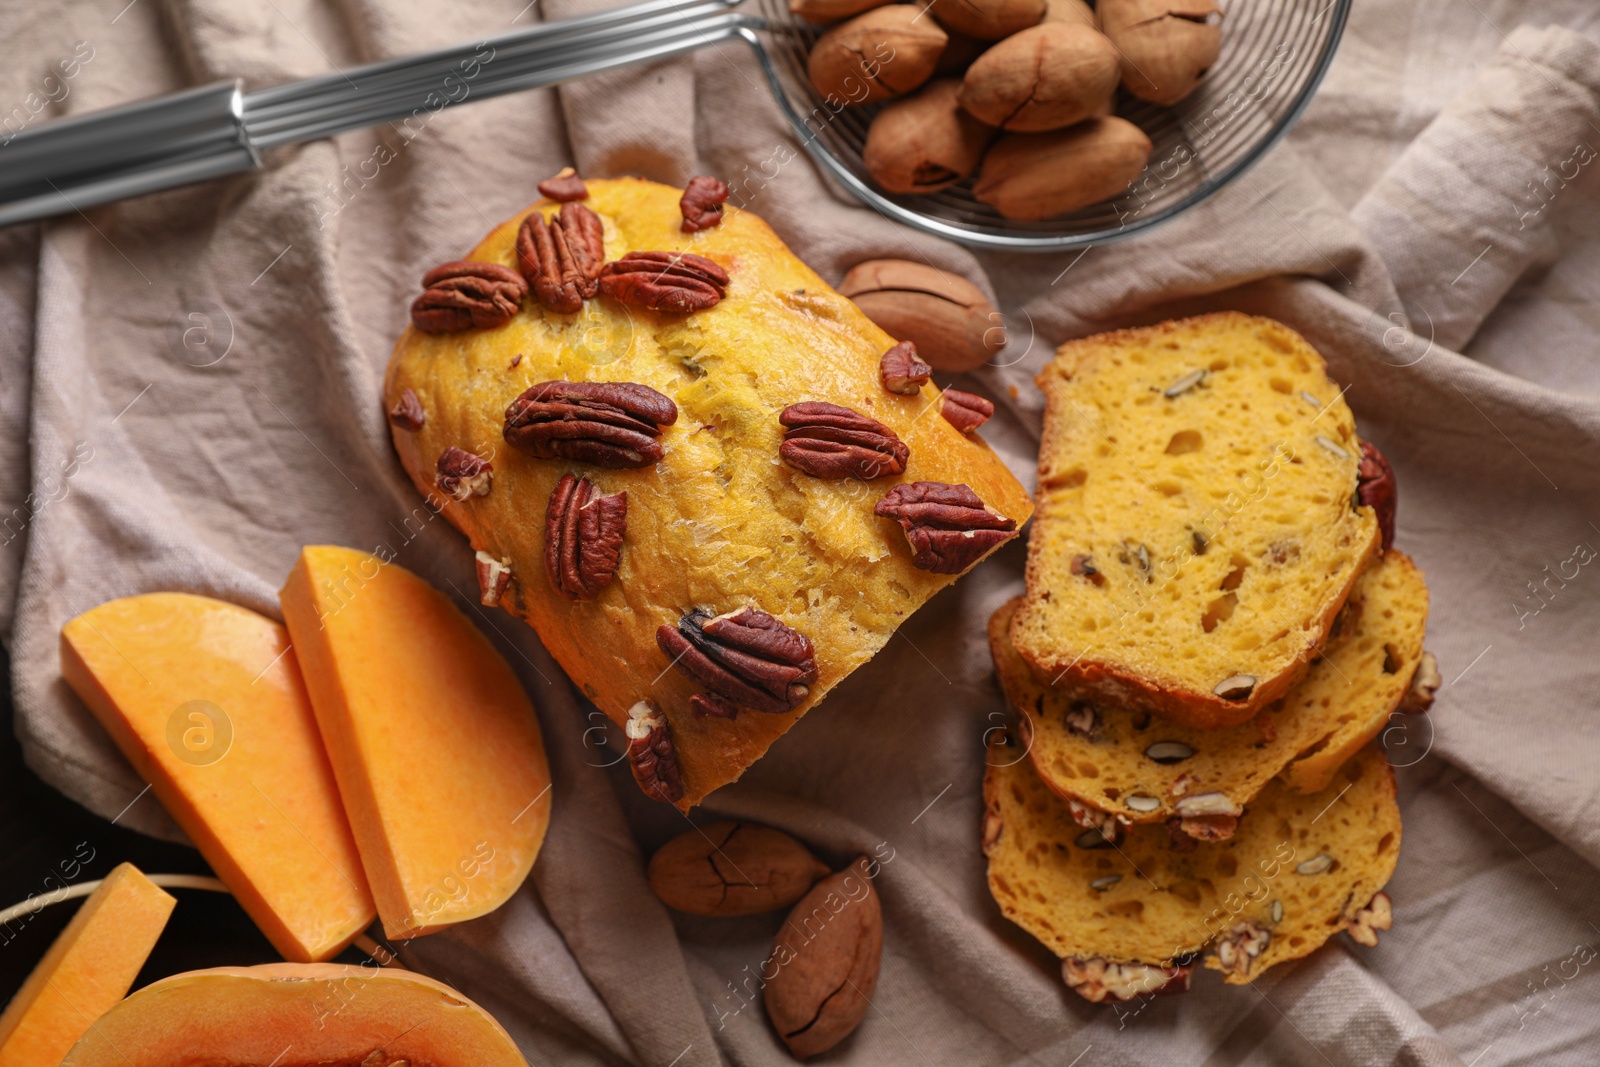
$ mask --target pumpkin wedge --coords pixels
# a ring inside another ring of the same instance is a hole
[[[324,964],[274,964],[251,967],[210,969],[179,974],[146,986],[104,1015],[62,1061],[62,1067],[292,1067],[311,1064],[333,1067],[386,1067],[403,1063],[433,1067],[526,1067],[526,1062],[507,1033],[490,1015],[449,986],[405,970]]]
[[[528,697],[506,661],[446,596],[409,571],[365,552],[330,546],[305,547],[279,596],[303,668],[317,719],[387,936],[409,938],[487,914],[518,890],[533,864],[548,826],[550,778],[537,718]]]
[[[373,921],[375,909],[285,627],[270,619],[231,603],[189,594],[155,593],[112,600],[69,621],[61,631],[61,673],[245,910],[286,960],[311,961],[333,957]]]
[[[87,898],[0,1016],[0,1067],[55,1067],[95,1020],[124,998],[161,933],[177,901],[131,865],[119,864]]]

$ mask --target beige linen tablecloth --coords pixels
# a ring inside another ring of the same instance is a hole
[[[1375,951],[1341,939],[1249,988],[1223,987],[1208,971],[1188,996],[1162,999],[1123,1020],[1066,992],[1051,955],[1001,918],[986,891],[977,841],[983,736],[1001,711],[982,634],[989,611],[1021,586],[1017,545],[934,601],[745,777],[692,815],[755,818],[800,835],[837,863],[883,845],[886,946],[873,1011],[834,1061],[858,1064],[1266,1064],[1589,1065],[1600,1059],[1600,564],[1600,372],[1594,344],[1600,297],[1600,25],[1588,0],[1358,0],[1346,41],[1320,96],[1292,140],[1199,211],[1141,238],[1074,257],[977,255],[894,226],[829,188],[800,155],[748,203],[829,279],[873,255],[924,257],[1002,294],[1013,343],[971,383],[1008,405],[984,432],[1029,483],[1040,401],[1030,379],[1062,339],[1109,327],[1229,306],[1278,316],[1327,354],[1365,433],[1388,453],[1402,484],[1398,542],[1426,568],[1434,596],[1429,640],[1447,681],[1433,713],[1388,740],[1401,775],[1406,840],[1392,886],[1397,924]],[[72,614],[124,593],[173,588],[226,597],[267,613],[300,544],[389,542],[416,501],[390,449],[377,398],[381,373],[420,276],[532,199],[534,182],[570,162],[592,176],[635,173],[677,184],[700,172],[736,177],[789,154],[790,140],[745,50],[729,46],[552,90],[443,111],[429,121],[274,152],[267,172],[2,233],[0,624],[12,655],[20,737],[34,769],[87,807],[153,833],[174,833],[129,768],[58,678],[56,631]],[[761,1014],[731,991],[763,960],[779,916],[716,921],[670,915],[646,890],[642,861],[685,820],[641,797],[530,630],[497,614],[494,632],[537,701],[555,772],[554,824],[529,886],[497,914],[404,948],[407,964],[454,983],[500,1016],[535,1064],[789,1063]],[[45,5],[13,0],[1,6],[0,123],[8,128],[231,75],[261,86],[576,13],[584,0],[467,0],[447,5],[369,0],[102,0]],[[440,584],[471,588],[470,551],[439,522],[404,547],[398,561]]]

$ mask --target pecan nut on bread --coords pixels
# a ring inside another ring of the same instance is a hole
[[[1322,791],[1342,764],[1381,732],[1406,695],[1422,658],[1429,595],[1421,572],[1407,556],[1391,549],[1363,573],[1340,616],[1339,633],[1294,689],[1247,724],[1208,730],[1182,726],[1152,715],[1075,698],[1061,688],[1040,684],[1009,642],[1009,628],[1020,597],[1003,605],[990,620],[989,639],[1002,689],[1018,716],[1018,738],[1042,780],[1064,798],[1083,826],[1107,826],[1178,821],[1178,828],[1205,837],[1227,836],[1233,818],[1276,776],[1305,794]]]
[[[483,596],[527,622],[582,691],[630,734],[637,776],[647,792],[685,808],[739,775],[844,677],[866,662],[917,607],[1021,528],[1033,509],[1026,492],[985,444],[939,417],[940,390],[928,383],[906,395],[884,388],[879,360],[895,342],[796,258],[759,218],[738,210],[687,234],[680,190],[638,179],[587,181],[587,199],[560,204],[544,200],[497,227],[467,259],[532,275],[519,310],[496,329],[407,330],[394,349],[383,392],[397,452],[418,489],[469,539],[492,583]],[[480,459],[468,491],[442,492],[468,484],[439,458],[452,448]]]
[[[1379,521],[1372,506],[1357,499],[1361,445],[1350,412],[1318,353],[1294,331],[1269,319],[1224,313],[1069,341],[1037,380],[1047,400],[1039,471],[1040,513],[1030,537],[1026,597],[1012,622],[1011,641],[1040,679],[1095,699],[1200,728],[1244,723],[1286,694],[1305,672],[1361,571],[1379,547]]]
[[[1344,765],[1323,792],[1301,795],[1276,782],[1262,791],[1230,840],[1181,846],[1160,826],[1135,826],[1115,845],[1075,822],[1064,803],[1038,778],[1019,746],[998,740],[988,751],[983,836],[990,889],[1002,912],[1064,960],[1066,981],[1088,999],[1130,998],[1107,986],[1107,972],[1142,994],[1170,979],[1179,983],[1203,951],[1209,967],[1223,971],[1227,983],[1248,983],[1275,964],[1306,956],[1343,928],[1364,944],[1376,944],[1375,929],[1388,929],[1388,898],[1381,892],[1396,864],[1402,834],[1393,771],[1377,748],[1368,747]]]

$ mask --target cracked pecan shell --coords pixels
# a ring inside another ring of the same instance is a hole
[[[685,614],[677,626],[663,625],[657,631],[657,644],[676,668],[735,705],[769,713],[788,712],[805,700],[818,673],[813,648],[809,639],[766,612],[748,607],[716,617],[698,609]]]
[[[999,544],[1017,536],[1016,522],[990,510],[968,485],[932,482],[915,482],[898,484],[874,506],[875,514],[892,518],[899,522],[913,551],[913,564],[921,569],[943,574],[957,574],[966,570]]]
[[[1369,442],[1362,442],[1358,473],[1357,501],[1361,504],[1373,508],[1380,529],[1382,549],[1386,552],[1393,546],[1397,509],[1397,484],[1392,467],[1379,450]]]
[[[497,264],[469,261],[451,261],[433,268],[423,278],[424,291],[411,305],[411,317],[416,328],[427,333],[458,332],[473,328],[490,329],[504,325],[516,314],[527,291],[527,283],[517,271]]]
[[[584,301],[597,296],[599,273],[604,260],[603,226],[598,216],[583,203],[567,202],[549,222],[538,210],[528,214],[519,229],[515,244],[519,270],[540,303],[552,311],[569,314],[581,310]]]
[[[627,493],[621,492],[607,496],[600,495],[589,479],[568,473],[559,480],[549,499],[546,516],[545,567],[552,586],[565,597],[574,601],[593,599],[611,582],[620,562],[627,515]]]
[[[648,387],[634,383],[552,381],[535,384],[518,396],[506,409],[503,436],[510,445],[536,458],[577,460],[610,469],[645,468],[662,459],[661,428],[675,423],[679,412],[671,399]]]
[[[791,467],[811,476],[824,479],[840,479],[851,476],[867,480],[904,473],[910,450],[891,428],[852,409],[830,403],[813,401],[790,405],[779,415],[780,421],[787,429],[779,449],[781,459]]]
[[[711,260],[693,254],[658,251],[629,252],[618,260],[605,264],[600,273],[599,287],[601,292],[624,303],[656,311],[682,313],[704,310],[714,306],[725,297],[729,279],[727,273]]]
[[[627,753],[634,778],[646,795],[665,803],[674,804],[683,797],[681,770],[667,719],[656,706],[647,701],[639,701],[630,708],[624,731],[628,740]]]
[[[683,233],[694,233],[719,225],[724,215],[724,205],[729,195],[729,187],[717,178],[706,176],[696,176],[690,180],[680,200],[680,210],[683,220],[681,227]]]

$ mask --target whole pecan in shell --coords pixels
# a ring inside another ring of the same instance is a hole
[[[780,421],[787,429],[779,449],[783,461],[800,472],[824,479],[840,479],[851,476],[867,480],[904,473],[910,450],[888,426],[843,406],[813,401],[789,405],[780,415]]]
[[[584,204],[571,202],[563,205],[553,222],[548,222],[541,212],[534,211],[525,218],[518,232],[516,246],[519,269],[541,304],[552,311],[569,314],[581,310],[584,300],[592,298],[598,293],[598,276],[604,260],[603,226],[597,215]]]
[[[666,718],[655,706],[647,701],[640,701],[629,709],[625,732],[628,742],[627,753],[635,780],[647,796],[672,804],[681,799],[683,794],[680,766]]]
[[[683,219],[681,230],[686,233],[698,232],[719,225],[723,218],[723,206],[729,195],[728,185],[715,178],[707,176],[696,176],[690,180],[680,200],[680,209]]]
[[[1016,536],[1016,522],[990,510],[968,485],[933,482],[916,482],[897,485],[874,506],[875,514],[892,518],[899,522],[913,551],[913,565],[940,574],[960,574],[998,545]]]
[[[880,865],[861,856],[848,867],[816,883],[795,906],[776,935],[770,959],[785,961],[762,991],[767,1016],[795,1059],[806,1059],[825,1052],[845,1039],[859,1026],[869,1010],[879,974],[884,929],[880,902],[873,881]],[[818,917],[826,918],[819,928]]]
[[[661,427],[675,423],[679,412],[671,399],[648,387],[637,383],[552,381],[535,384],[517,397],[506,410],[503,434],[507,443],[536,458],[577,460],[610,469],[646,468],[662,458]]]
[[[955,389],[945,389],[941,402],[941,413],[945,419],[963,433],[969,433],[981,426],[992,417],[994,410],[993,403],[982,397]]]
[[[589,198],[589,192],[586,185],[574,168],[568,167],[563,169],[554,176],[538,183],[537,188],[541,195],[551,200],[562,202],[578,201]]]
[[[453,446],[443,450],[436,463],[436,486],[452,500],[462,502],[474,496],[482,496],[489,492],[492,479],[492,463],[470,452]]]
[[[1360,504],[1373,508],[1381,532],[1382,548],[1386,553],[1394,542],[1397,507],[1397,483],[1392,467],[1379,450],[1369,442],[1362,442],[1362,453],[1358,468],[1358,486],[1356,495]]]
[[[625,491],[602,497],[589,479],[568,473],[559,480],[549,499],[546,516],[545,567],[552,586],[565,597],[574,601],[592,599],[611,582],[619,565],[626,523],[627,497]]]
[[[726,272],[711,260],[693,254],[658,251],[629,252],[618,260],[605,264],[600,273],[599,291],[624,303],[656,311],[683,313],[704,310],[714,306],[725,297],[729,278]]]
[[[766,612],[749,607],[715,617],[698,609],[685,614],[677,626],[663,625],[657,631],[657,644],[679,670],[736,705],[770,713],[788,712],[805,700],[818,673],[813,646],[806,637]]]
[[[901,341],[887,350],[880,359],[880,378],[885,389],[901,395],[915,396],[930,379],[932,368],[919,357],[915,344],[910,341]]]
[[[515,316],[527,291],[527,283],[515,270],[497,264],[468,261],[451,261],[431,269],[423,278],[424,291],[411,305],[412,322],[421,331],[431,333],[459,332],[472,328],[489,329],[501,326]]]
[[[413,432],[419,430],[425,425],[426,419],[425,412],[413,389],[406,388],[388,414],[389,421],[396,427]]]

